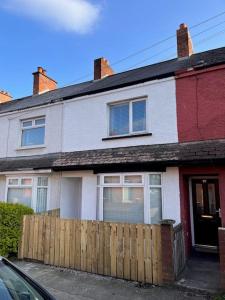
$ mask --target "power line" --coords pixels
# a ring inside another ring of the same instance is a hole
[[[176,34],[172,34],[174,35],[169,36],[166,38],[154,43],[151,45],[147,47],[141,49],[127,56],[116,61],[109,65],[113,66],[117,65],[121,63],[146,51],[159,45],[164,43],[173,38],[176,37]],[[223,15],[225,15],[225,11],[222,12],[209,18],[189,27],[190,29],[190,30],[198,27],[215,19]],[[82,76],[67,84],[68,85],[75,83],[90,76],[92,76],[92,73],[88,73],[88,74]],[[222,22],[213,26],[201,32],[194,35],[193,37],[197,36],[205,32],[222,24],[223,23],[225,23],[225,21]],[[149,58],[144,61],[151,59]],[[153,56],[157,56],[157,53],[156,55]]]
[[[142,60],[135,64],[128,68],[130,69],[142,64],[142,63],[146,62],[159,55],[165,52],[166,52],[171,49],[175,48],[175,46],[170,46],[172,47],[169,47],[159,52],[154,55],[147,58],[143,60]],[[215,25],[209,27],[202,31],[198,33],[193,35],[192,38],[194,38],[200,35],[217,27],[220,26],[220,25],[225,23],[225,20]],[[194,44],[196,45],[200,44],[198,43],[198,42]],[[176,55],[176,51],[173,55],[174,56]],[[216,33],[217,34],[221,33],[220,32],[220,31]],[[212,35],[213,38],[215,36],[213,35]],[[209,39],[211,39],[211,36],[210,37]],[[223,29],[222,33],[224,31]],[[203,42],[205,40],[204,38]],[[170,55],[169,57],[171,57]]]

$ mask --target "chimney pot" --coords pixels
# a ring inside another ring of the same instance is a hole
[[[94,80],[98,80],[103,78],[114,74],[114,72],[112,68],[111,68],[107,59],[103,58],[97,58],[99,59],[95,59],[94,64]]]
[[[177,48],[178,58],[188,57],[192,55],[194,51],[193,50],[193,46],[192,41],[188,27],[185,23],[182,23],[177,31]]]
[[[33,73],[34,78],[33,85],[33,93],[34,95],[39,94],[56,89],[57,87],[57,82],[51,78],[47,76],[46,71],[43,67],[38,67],[36,72]]]

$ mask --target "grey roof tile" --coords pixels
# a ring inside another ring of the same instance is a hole
[[[206,141],[183,143],[178,143],[158,145],[151,145],[104,149],[72,152],[58,153],[50,154],[39,156],[21,157],[4,159],[0,159],[0,172],[26,169],[39,169],[52,168],[53,170],[72,169],[88,169],[92,170],[101,166],[106,166],[121,165],[128,166],[134,164],[144,165],[146,164],[150,165],[179,166],[193,164],[218,164],[225,163],[225,140],[209,140],[211,141]]]

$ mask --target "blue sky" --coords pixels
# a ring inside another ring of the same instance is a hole
[[[225,11],[225,0],[216,0],[212,1],[198,0],[181,1],[177,0],[95,0],[0,0],[0,64],[1,68],[0,77],[0,88],[9,91],[15,99],[32,94],[32,72],[36,70],[37,66],[42,66],[47,69],[48,75],[57,80],[60,87],[77,82],[91,79],[93,71],[93,59],[103,56],[113,63],[174,34],[180,23],[184,22],[191,26],[220,13]],[[223,15],[191,30],[192,35],[198,35],[193,38],[194,46],[196,52],[218,47],[225,46],[225,13]],[[176,42],[173,38],[168,41],[128,59],[114,66],[115,71],[120,72],[130,68],[148,64],[171,58],[176,54]],[[213,26],[217,26],[205,32],[201,32]],[[82,79],[85,75],[90,75]]]

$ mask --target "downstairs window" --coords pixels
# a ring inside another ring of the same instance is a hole
[[[98,219],[111,222],[140,223],[147,223],[158,224],[162,218],[162,197],[161,174],[116,174],[112,175],[98,175],[98,181],[97,194],[98,200],[97,211]]]
[[[7,183],[7,203],[19,203],[32,208],[36,212],[42,212],[47,210],[48,187],[48,177],[44,177],[28,177],[20,178],[22,177],[14,178],[8,178]]]

